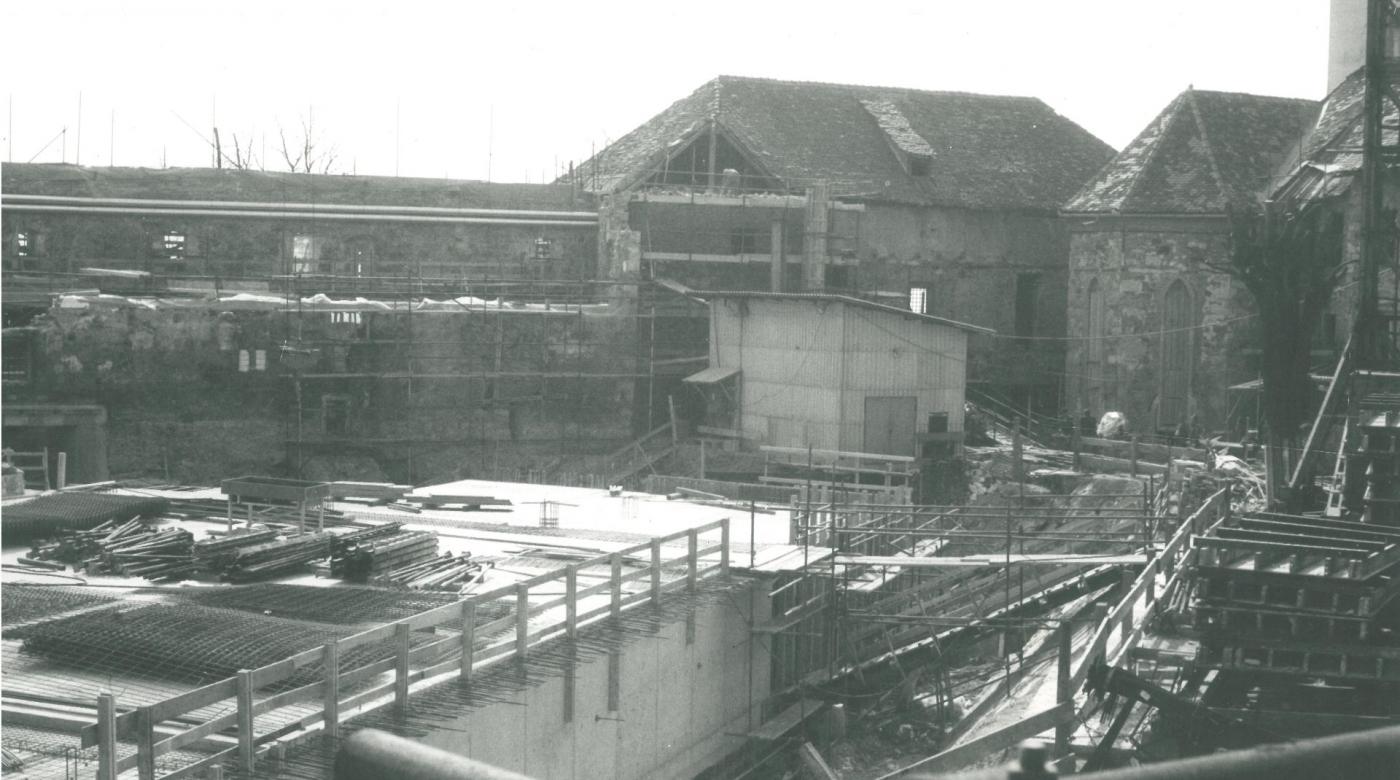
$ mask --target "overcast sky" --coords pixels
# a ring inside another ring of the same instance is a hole
[[[1035,96],[1118,149],[1185,87],[1322,98],[1326,76],[1327,0],[963,0],[808,2],[454,2],[229,2],[126,0],[9,0],[0,12],[6,37],[0,56],[6,97],[4,160],[160,167],[212,165],[209,139],[216,124],[227,149],[235,135],[272,169],[282,169],[277,129],[296,137],[309,116],[317,139],[337,150],[334,172],[487,179],[538,182],[641,123],[718,74]]]

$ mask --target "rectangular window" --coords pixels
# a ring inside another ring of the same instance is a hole
[[[537,239],[533,242],[534,258],[540,260],[546,260],[552,258],[552,253],[553,241],[542,237]]]
[[[187,235],[184,231],[168,230],[163,234],[161,242],[162,256],[167,259],[178,261],[186,259],[187,250]]]
[[[1014,320],[1014,333],[1017,338],[1030,338],[1036,336],[1036,322],[1037,318],[1036,305],[1039,292],[1040,273],[1021,273],[1016,276]]]
[[[332,322],[335,324],[350,324],[357,325],[361,324],[362,318],[361,312],[355,311],[338,311],[332,313]]]
[[[927,307],[928,291],[928,287],[911,287],[909,291],[909,310],[916,313],[924,314],[928,313]]]
[[[348,397],[341,395],[323,395],[322,403],[323,432],[328,435],[341,436],[347,434],[349,426],[350,406],[350,401]]]
[[[33,240],[31,234],[26,231],[21,231],[16,233],[15,238],[15,252],[18,257],[29,257],[33,255]]]
[[[292,273],[297,274],[312,274],[318,272],[318,263],[320,252],[320,242],[312,235],[294,235],[292,241],[292,256],[293,264]]]
[[[758,250],[758,238],[757,231],[752,228],[737,228],[731,231],[731,254],[735,255],[746,254],[755,254]]]

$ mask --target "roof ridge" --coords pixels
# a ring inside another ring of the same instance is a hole
[[[746,81],[797,86],[817,86],[849,89],[893,91],[937,95],[974,97],[1033,102],[1050,107],[1042,98],[1032,95],[1006,95],[958,90],[937,90],[915,87],[846,83],[814,80],[786,79],[758,76],[747,76],[728,74],[721,74],[711,81],[717,82],[721,79],[728,79],[734,81]]]
[[[1194,88],[1189,85],[1185,94],[1205,147],[1206,156],[1209,168],[1224,200],[1224,205],[1228,207],[1233,200],[1233,195],[1226,183],[1218,165],[1205,121],[1199,107]]]
[[[1173,100],[1159,117],[1163,123],[1161,130],[1151,142],[1150,146],[1146,151],[1137,173],[1133,177],[1131,182],[1121,198],[1118,211],[1124,211],[1129,201],[1146,177],[1145,175],[1160,152],[1166,137],[1175,124],[1179,112],[1179,104],[1185,96],[1183,92]]]

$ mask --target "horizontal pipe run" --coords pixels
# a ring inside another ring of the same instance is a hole
[[[331,212],[384,214],[410,214],[473,217],[505,217],[529,219],[550,219],[597,222],[597,213],[590,211],[549,211],[539,210],[437,207],[296,202],[221,201],[124,198],[100,198],[19,194],[6,195],[6,205],[55,205],[121,207],[135,207],[160,210],[202,208],[248,211],[286,211],[326,213]]]
[[[124,216],[136,215],[141,216],[164,215],[214,217],[251,217],[272,219],[312,221],[381,221],[427,223],[531,226],[596,229],[596,221],[590,222],[579,220],[537,220],[512,218],[429,216],[370,213],[362,214],[276,211],[258,212],[218,209],[146,209],[142,208],[12,204],[6,203],[5,210],[36,212],[79,213]]]

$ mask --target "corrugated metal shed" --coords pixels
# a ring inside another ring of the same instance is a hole
[[[929,414],[946,414],[948,432],[962,431],[968,333],[984,329],[846,296],[736,292],[695,293],[711,302],[711,348],[709,373],[742,372],[738,426],[746,437],[774,446],[803,447],[914,456],[915,432],[926,430]]]

